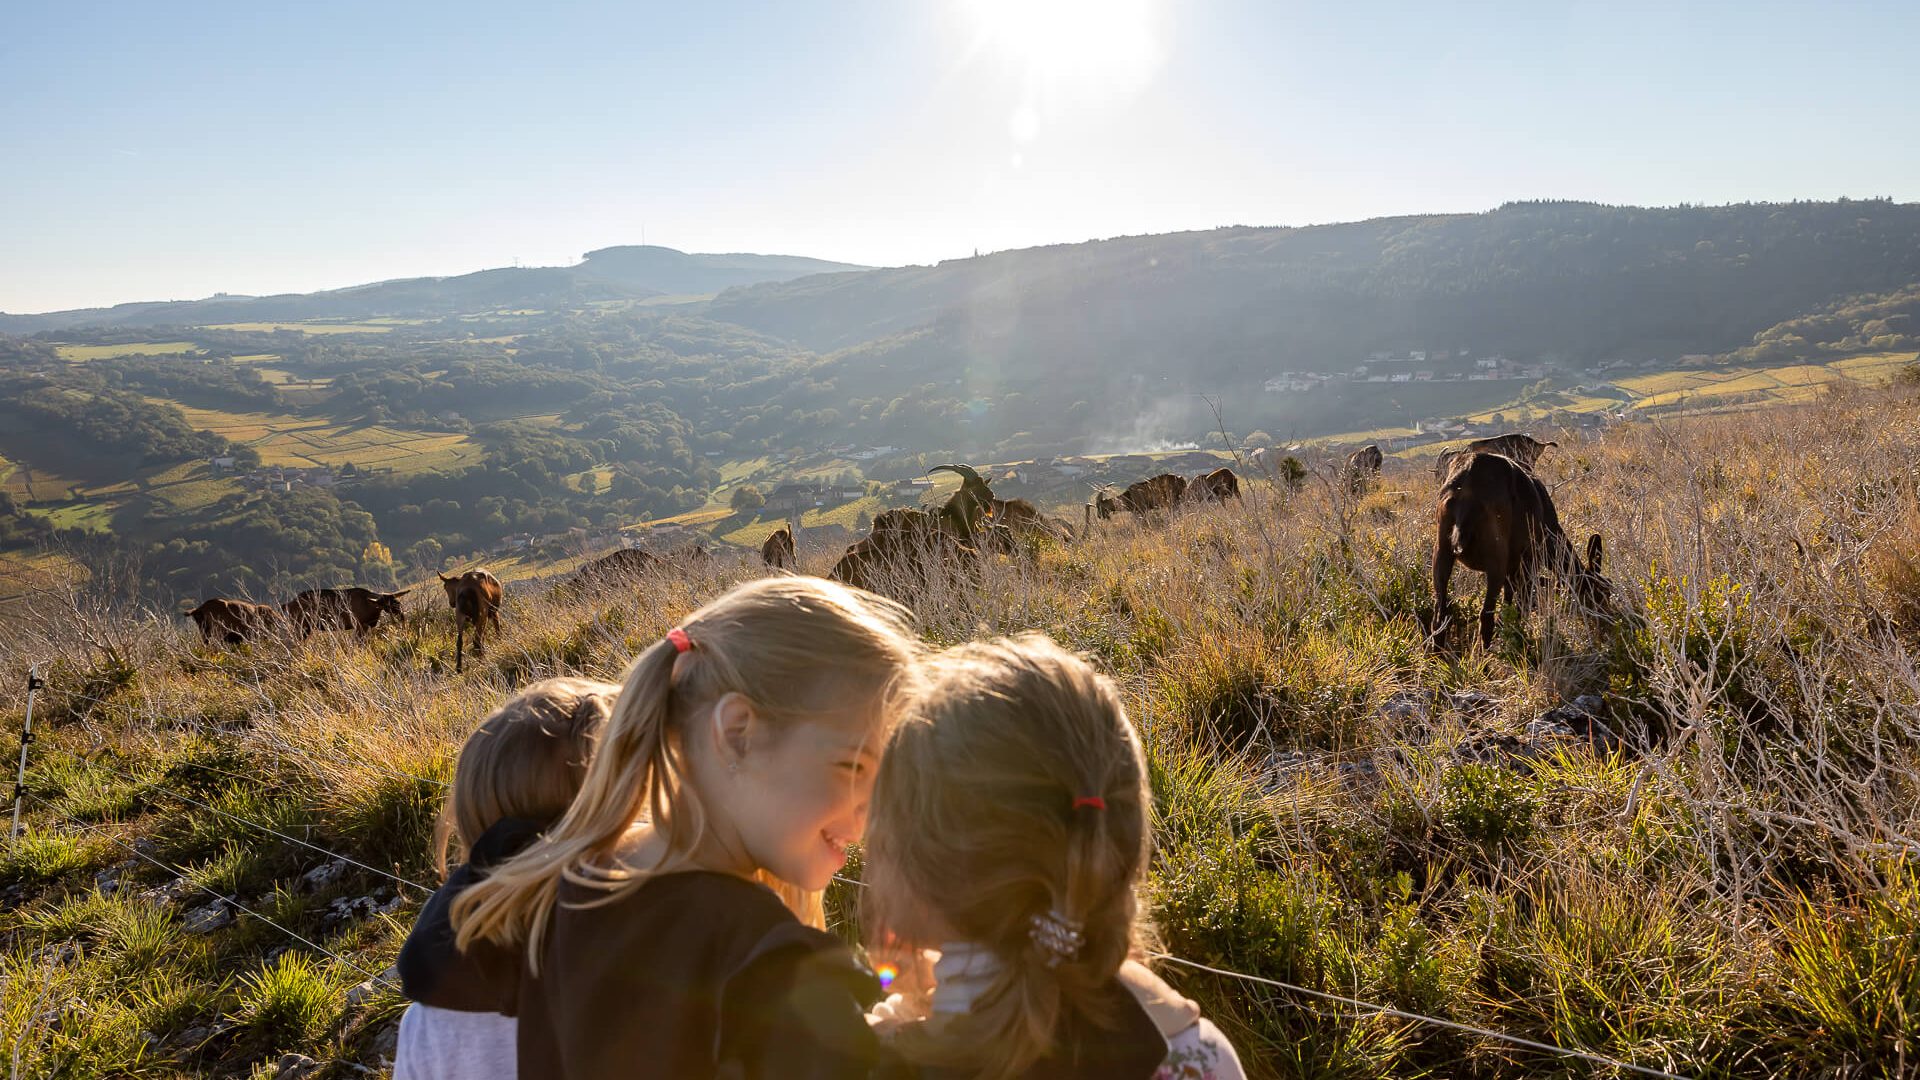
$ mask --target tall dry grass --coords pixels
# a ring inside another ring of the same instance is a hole
[[[1805,407],[1619,428],[1593,439],[1564,435],[1540,465],[1571,535],[1602,534],[1621,618],[1600,624],[1554,593],[1529,617],[1508,611],[1489,651],[1458,638],[1430,651],[1433,478],[1424,467],[1392,467],[1370,491],[1348,492],[1328,466],[1296,492],[1252,482],[1242,503],[1098,525],[1091,535],[956,574],[902,575],[885,588],[913,607],[933,644],[1038,628],[1095,657],[1120,683],[1149,748],[1161,844],[1146,893],[1174,955],[1692,1075],[1894,1075],[1911,1071],[1920,1001],[1920,672],[1920,395],[1896,389],[1839,393]],[[160,818],[162,803],[58,758],[69,749],[142,775],[229,793],[249,777],[271,792],[271,810],[332,848],[424,878],[427,830],[460,740],[485,711],[528,679],[565,672],[613,678],[630,656],[727,584],[764,571],[724,561],[579,594],[512,586],[502,635],[464,675],[452,674],[450,619],[421,598],[407,625],[360,645],[341,637],[207,651],[179,620],[143,613],[126,596],[77,596],[0,639],[0,668],[52,661],[43,716],[54,724],[40,777],[71,814],[170,842],[181,858],[216,862],[222,833]],[[1281,991],[1169,967],[1168,974],[1207,1005],[1261,1076],[1592,1075],[1592,1066],[1555,1061],[1482,1037],[1307,1005]],[[1619,748],[1527,730],[1543,710],[1592,694]],[[0,867],[46,896],[80,887],[103,854],[40,851],[36,867]],[[222,868],[241,887],[270,890],[290,870],[270,861]],[[321,1043],[359,1029],[361,1010],[339,1004]],[[373,963],[390,954],[398,932],[348,940]],[[0,704],[18,713],[17,679]],[[1455,591],[1477,600],[1477,574]]]

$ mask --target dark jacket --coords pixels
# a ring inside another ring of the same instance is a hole
[[[489,869],[527,847],[546,828],[547,823],[509,817],[497,822],[473,843],[467,862],[455,868],[423,907],[396,961],[404,994],[413,1001],[440,1008],[466,1012],[494,1012],[512,1016],[517,1010],[522,969],[521,952],[482,941],[465,953],[457,949],[449,915],[453,899]]]
[[[801,924],[766,887],[729,874],[692,871],[657,875],[609,904],[599,891],[564,883],[542,953],[540,975],[521,981],[518,1065],[521,1076],[570,1080],[652,1077],[692,1080],[707,1077],[864,1078],[878,1062],[879,1046],[862,1013],[881,994],[878,982],[837,938]]]

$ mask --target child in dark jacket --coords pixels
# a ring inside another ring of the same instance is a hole
[[[920,947],[939,952],[926,1011],[892,998],[875,1017],[904,1061],[881,1071],[889,1077],[1002,1080],[1015,1077],[1121,1080],[1239,1080],[1243,1074],[1234,1049],[1198,1009],[1135,959],[1143,932],[1135,892],[1149,856],[1149,796],[1142,748],[1111,681],[1040,634],[958,646],[926,661],[920,688],[888,740],[875,790],[867,853],[866,925],[893,949]]]
[[[513,1080],[517,1075],[517,1010],[521,963],[518,953],[481,943],[464,952],[456,947],[449,914],[453,899],[501,862],[526,847],[564,811],[576,793],[619,688],[613,684],[558,677],[534,682],[487,717],[466,741],[457,762],[453,786],[436,828],[436,862],[446,879],[422,910],[397,962],[404,992],[412,1002],[402,1016],[394,1080]],[[447,849],[456,838],[466,850],[466,861],[447,874]]]
[[[633,661],[582,788],[563,818],[537,840],[452,900],[452,922],[462,949],[513,949],[527,967],[518,992],[520,1074],[544,1078],[862,1077],[875,1066],[880,1046],[862,1014],[879,985],[823,927],[819,897],[862,832],[880,743],[918,652],[904,607],[819,578],[781,576],[740,585],[691,615]]]

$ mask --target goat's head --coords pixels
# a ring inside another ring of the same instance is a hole
[[[951,471],[962,478],[962,486],[942,507],[941,514],[967,536],[977,531],[988,514],[993,497],[987,481],[969,465],[948,463],[931,468],[928,472]]]
[[[398,623],[405,624],[405,615],[401,600],[411,589],[391,593],[375,594],[374,601],[375,620],[389,616]]]
[[[1611,617],[1615,612],[1612,583],[1602,574],[1604,552],[1602,538],[1597,532],[1590,537],[1584,563],[1574,554],[1571,579],[1574,592],[1579,603],[1584,610],[1602,617]]]

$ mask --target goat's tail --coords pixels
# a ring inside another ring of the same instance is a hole
[[[1458,557],[1464,555],[1464,539],[1461,526],[1458,521],[1454,521],[1449,531],[1449,543],[1454,555]]]

